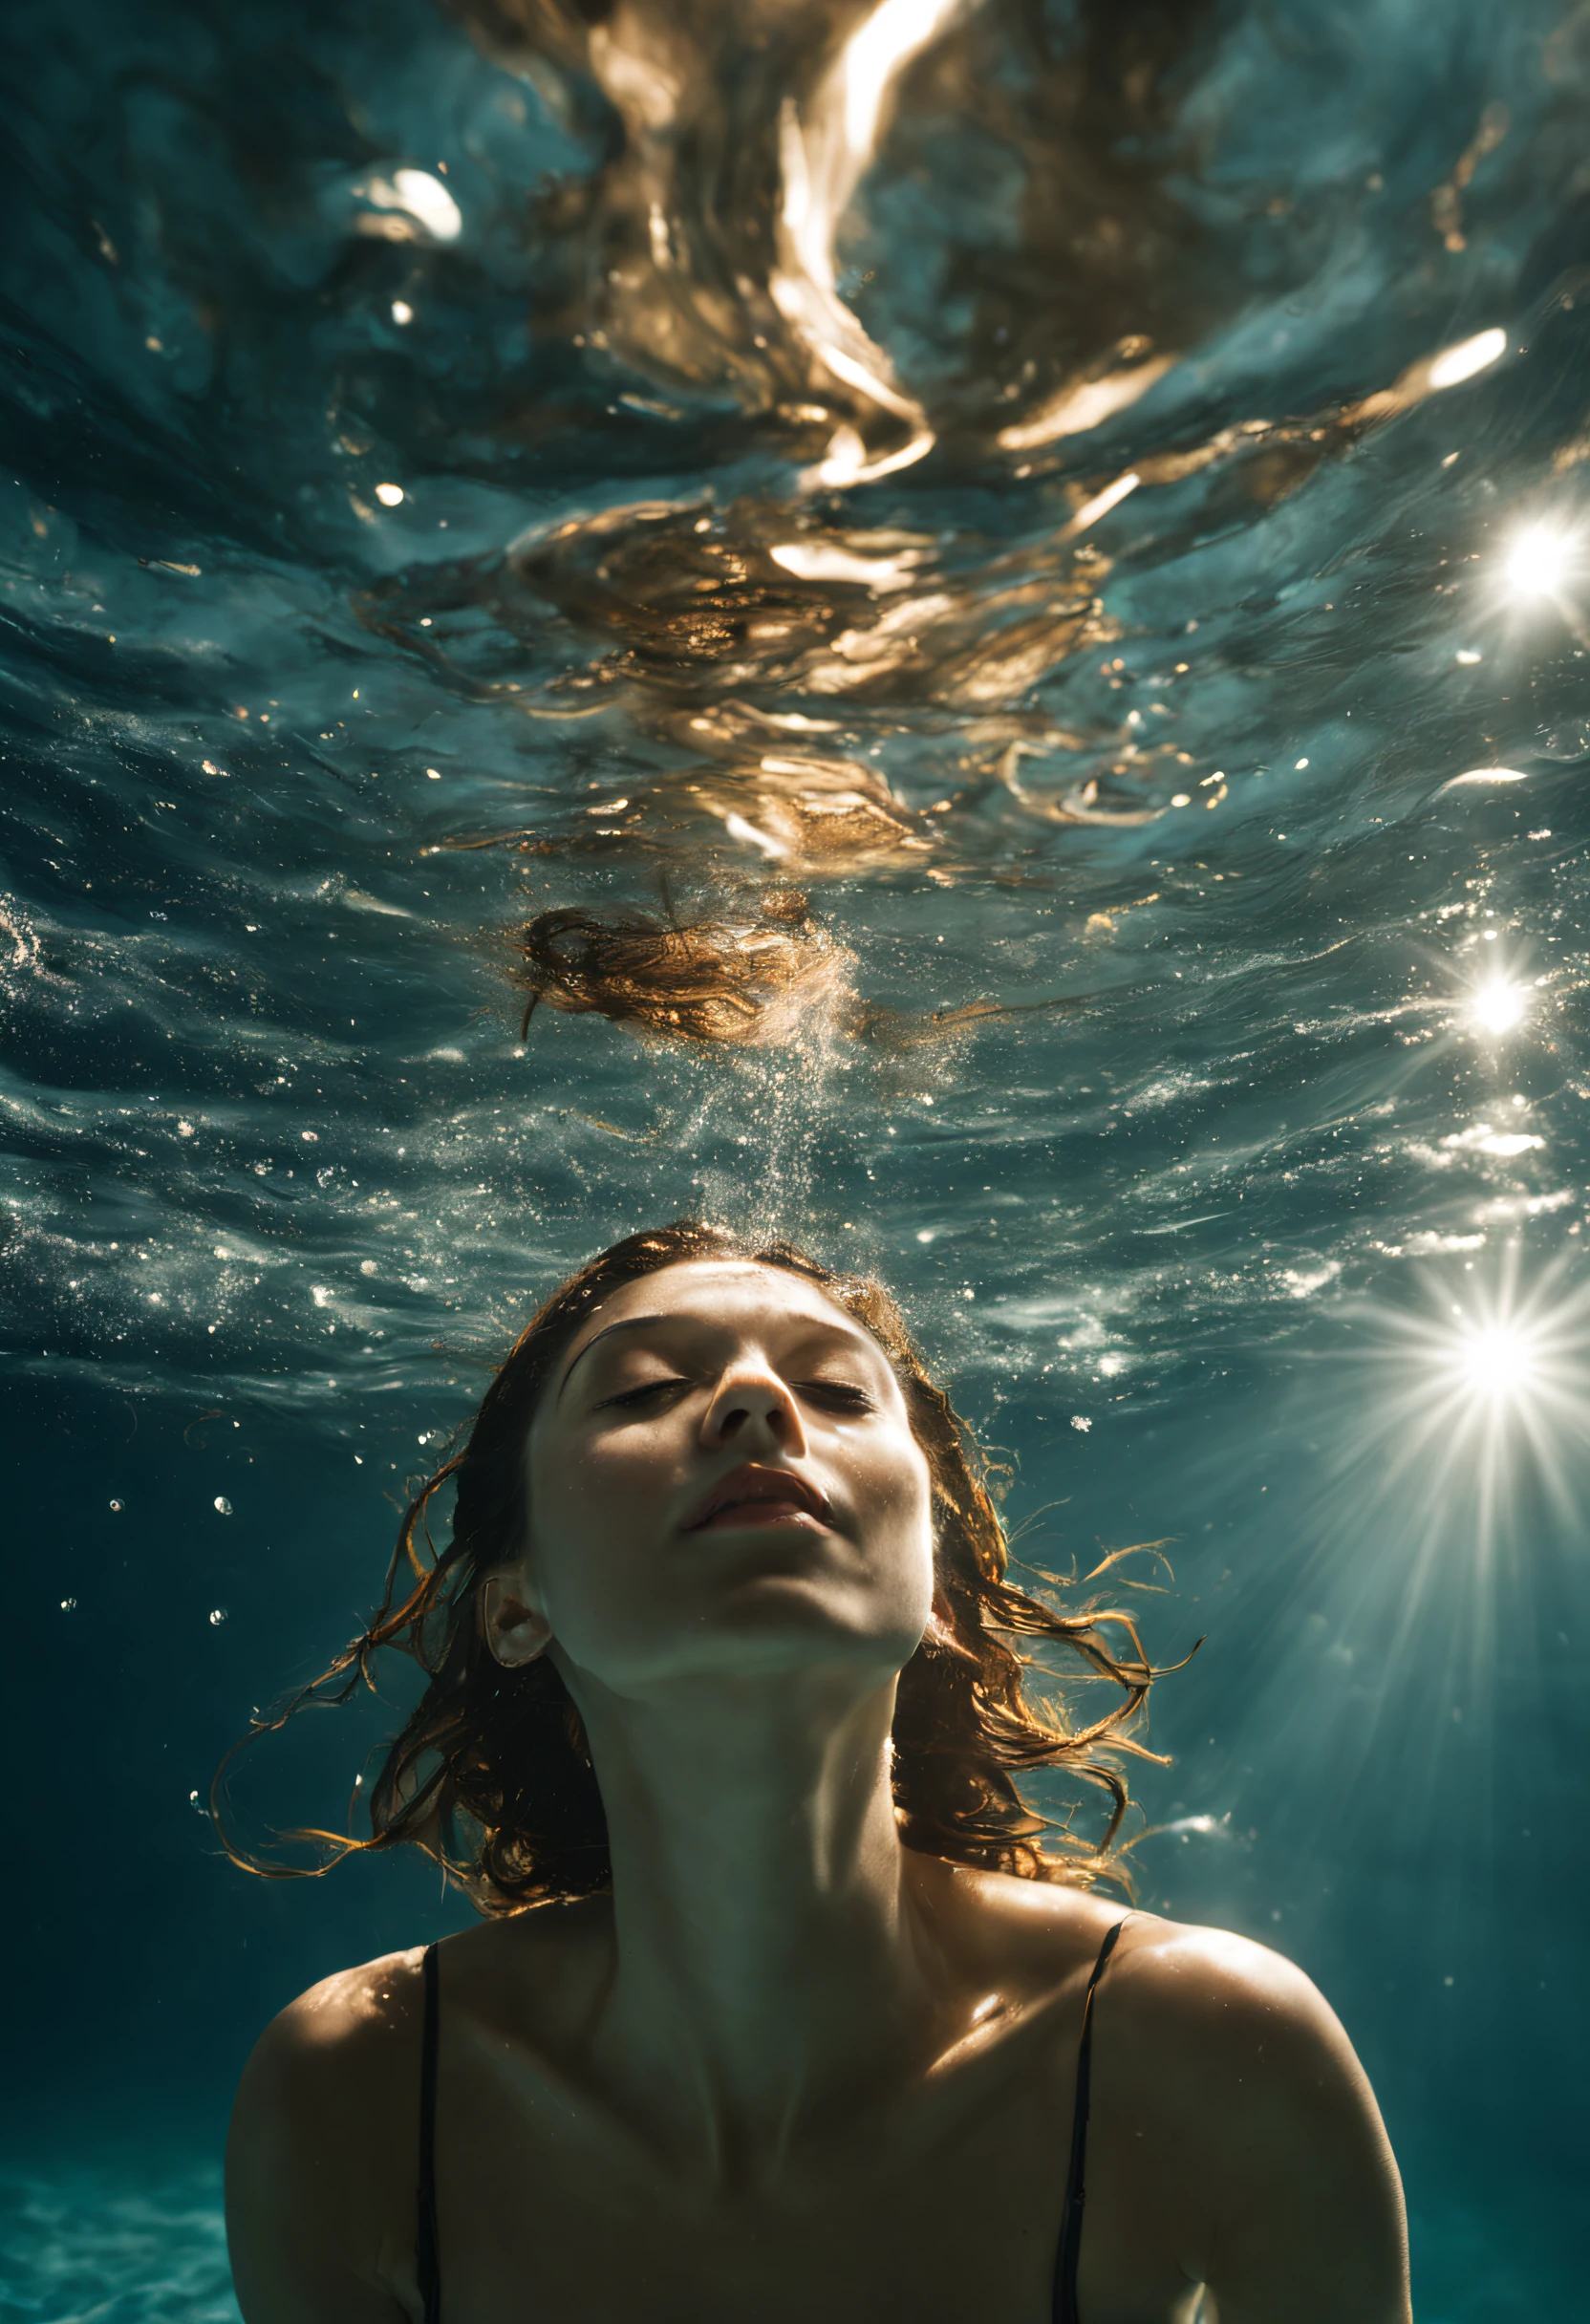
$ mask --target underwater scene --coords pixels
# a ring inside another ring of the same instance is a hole
[[[1320,1983],[1365,2062],[1406,2178],[1419,2324],[1520,2324],[1584,2313],[1590,1345],[1590,5],[1411,0],[86,0],[6,16],[0,515],[5,1418],[17,1641],[10,1655],[11,2105],[0,2181],[0,2317],[54,2324],[217,2324],[231,2318],[219,2163],[236,2077],[265,2020],[331,1969],[467,1926],[472,1912],[417,1852],[268,1882],[227,1861],[207,1805],[222,1754],[368,1621],[410,1482],[433,1470],[537,1302],[602,1244],[687,1214],[794,1241],[887,1282],[997,1460],[1017,1560],[1078,1588],[1103,1562],[1159,1667],[1125,1857],[1143,1904],[1274,1944]],[[247,1829],[345,1824],[414,1684],[266,1741],[233,1784]],[[1086,1835],[1104,1810],[1052,1776],[1037,1792]]]

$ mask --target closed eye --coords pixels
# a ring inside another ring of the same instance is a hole
[[[681,1378],[669,1376],[644,1383],[640,1386],[600,1400],[593,1409],[598,1410],[606,1409],[636,1406],[663,1391],[688,1387],[691,1383]]]
[[[830,1405],[839,1409],[864,1411],[875,1409],[872,1399],[866,1390],[852,1384],[830,1380],[797,1381],[791,1384],[799,1393],[810,1400]]]

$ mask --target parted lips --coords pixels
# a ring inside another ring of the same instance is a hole
[[[768,1503],[791,1505],[825,1524],[830,1521],[831,1512],[826,1497],[792,1469],[762,1464],[741,1464],[712,1486],[686,1518],[682,1531],[699,1530],[725,1511],[735,1507]]]

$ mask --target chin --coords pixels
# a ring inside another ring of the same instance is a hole
[[[753,1659],[758,1669],[784,1668],[794,1669],[835,1661],[874,1667],[881,1675],[898,1672],[915,1650],[922,1629],[891,1623],[880,1608],[842,1603],[831,1588],[807,1576],[782,1569],[744,1577],[703,1617],[702,1634],[740,1657],[741,1667]],[[715,1668],[733,1667],[715,1653]]]

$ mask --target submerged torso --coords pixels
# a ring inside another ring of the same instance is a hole
[[[859,2323],[889,2315],[937,2323],[1052,2324],[1084,1996],[1102,1938],[1126,1908],[1060,1890],[990,1883],[989,1992],[963,2035],[913,2076],[778,2135],[677,2137],[627,2114],[594,2068],[591,2037],[612,1965],[611,1925],[602,1902],[475,1929],[440,1947],[435,2181],[445,2324],[745,2324]],[[1182,2256],[1196,2233],[1196,2184],[1187,2166],[1197,2131],[1168,2088],[1145,2105],[1144,2026],[1132,1964],[1165,1926],[1141,1915],[1127,1931],[1097,2005],[1079,2309],[1086,2324],[1185,2324],[1198,2292]],[[326,2034],[328,2134],[357,2261],[415,2324],[425,2324],[415,2249],[420,2078],[420,1952],[397,1954],[333,1980],[314,1997]]]

